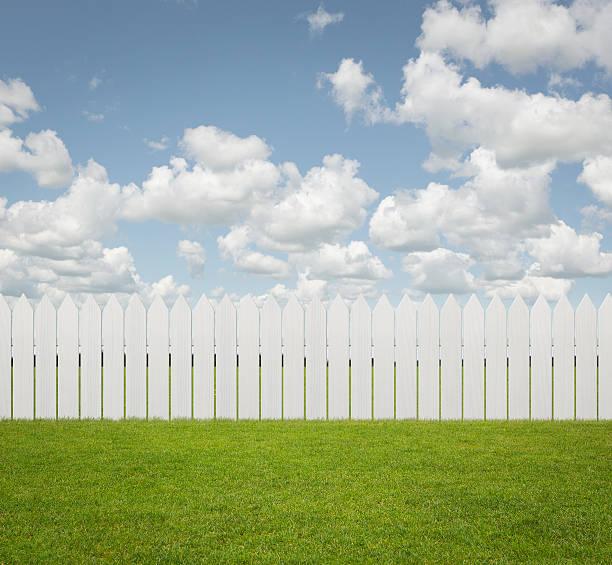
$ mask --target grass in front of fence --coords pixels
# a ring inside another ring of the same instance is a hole
[[[367,562],[608,562],[612,562],[612,423],[443,422],[196,422],[4,421],[0,423],[0,562]]]

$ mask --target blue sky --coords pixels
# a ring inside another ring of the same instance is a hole
[[[102,302],[110,292],[165,298],[233,295],[321,297],[388,294],[394,304],[404,291],[419,299],[429,291],[440,299],[447,294],[512,297],[518,293],[532,301],[539,292],[552,300],[567,292],[574,303],[586,291],[598,304],[610,289],[612,200],[611,1],[588,0],[560,3],[543,0],[512,0],[504,2],[229,2],[161,1],[153,2],[10,2],[3,5],[0,27],[0,194],[5,200],[0,211],[0,292],[9,296],[49,294],[57,302],[66,293],[93,293]]]

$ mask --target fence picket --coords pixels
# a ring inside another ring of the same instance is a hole
[[[440,379],[439,362],[439,342],[440,338],[439,317],[439,311],[429,293],[419,307],[417,320],[418,324],[417,334],[418,344],[418,419],[423,420],[439,420],[440,409],[439,402],[439,383]]]
[[[78,309],[70,296],[66,295],[57,312],[58,371],[58,418],[78,418],[80,409],[79,384],[79,330]]]
[[[132,295],[125,311],[125,349],[126,359],[125,410],[127,418],[146,418],[147,403],[146,392],[146,311],[138,295]]]
[[[484,311],[477,297],[472,295],[465,306],[463,314],[464,371],[463,384],[463,419],[481,420],[484,418]]]
[[[395,319],[396,363],[396,419],[416,418],[417,414],[417,312],[414,303],[405,294],[396,310]]]
[[[266,300],[261,313],[261,419],[282,419],[282,372],[281,321],[281,310],[274,297],[270,295]]]
[[[485,390],[486,394],[485,403],[485,417],[490,420],[507,418],[507,359],[506,310],[499,297],[495,295],[486,310],[485,327],[485,345],[486,373]]]
[[[529,310],[519,294],[511,304],[508,313],[508,355],[509,359],[508,396],[508,409],[509,419],[528,419],[530,414],[529,363]]]
[[[350,343],[351,383],[350,387],[351,391],[351,419],[372,419],[372,368],[371,345],[371,310],[362,295],[352,305],[350,316]]]
[[[193,405],[194,419],[214,419],[215,409],[214,388],[215,384],[214,379],[214,310],[206,296],[202,295],[192,312],[193,353],[194,357],[193,378]]]
[[[556,305],[553,312],[553,403],[553,419],[574,419],[574,312],[567,298],[564,294]]]
[[[216,309],[215,316],[216,369],[216,415],[218,419],[237,419],[237,379],[236,342],[237,338],[236,327],[236,310],[229,297],[226,295]]]
[[[547,301],[540,294],[531,311],[530,322],[531,358],[531,419],[552,419],[552,357],[551,310]]]
[[[192,373],[191,369],[192,343],[191,310],[184,297],[180,295],[170,311],[170,330],[171,370],[170,374],[171,390],[171,419],[177,419],[192,418]],[[234,348],[234,365],[235,363],[235,346]]]
[[[599,419],[604,420],[612,419],[612,297],[608,293],[598,311],[599,347],[598,409],[598,415]]]
[[[462,315],[460,307],[452,293],[443,306],[440,313],[440,348],[441,370],[441,419],[451,419],[460,420],[462,416],[462,383],[461,326]]]
[[[90,294],[80,309],[79,322],[79,336],[81,356],[81,418],[101,418],[101,311],[98,305]]]
[[[169,419],[170,409],[169,388],[170,384],[169,379],[169,312],[166,305],[158,294],[154,299],[148,310],[147,321],[148,363],[148,418],[153,419]]]
[[[0,419],[7,419],[11,418],[11,405],[12,401],[11,394],[11,311],[4,297],[0,294]]]
[[[597,419],[597,328],[596,311],[589,297],[585,295],[576,310],[575,318],[576,334],[576,419]]]
[[[305,384],[304,357],[304,311],[295,296],[291,296],[283,311],[282,318],[282,336],[284,361],[283,374],[283,419],[304,419],[304,388]]]
[[[327,382],[326,371],[327,358],[326,349],[327,344],[326,333],[326,311],[316,295],[305,310],[305,345],[306,367],[306,384],[305,409],[306,419],[326,419],[327,411],[326,403],[327,399]]]
[[[104,419],[118,420],[124,418],[124,314],[121,306],[114,295],[111,295],[102,312],[103,375],[103,398],[102,415]]]
[[[328,419],[349,419],[349,310],[342,299],[338,294],[331,304],[328,311]]]
[[[259,311],[251,295],[247,295],[240,301],[238,315],[238,349],[239,357],[238,380],[238,418],[243,419],[259,419]]]
[[[372,313],[372,335],[374,364],[373,387],[373,419],[393,419],[395,409],[394,386],[394,310],[384,294],[379,300]]]
[[[36,359],[35,402],[36,419],[56,419],[56,309],[45,294],[36,307],[34,313],[34,339]]]
[[[32,307],[23,294],[13,308],[12,332],[13,352],[13,419],[34,419],[34,381],[33,358],[33,314]]]

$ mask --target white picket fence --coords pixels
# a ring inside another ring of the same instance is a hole
[[[612,419],[612,298],[608,295],[598,311],[586,295],[575,312],[565,297],[552,310],[545,298],[539,297],[530,311],[518,296],[508,310],[497,296],[485,309],[474,295],[462,309],[452,295],[440,310],[430,296],[417,305],[405,296],[395,310],[384,295],[372,311],[362,297],[349,308],[339,296],[327,308],[316,298],[305,309],[292,297],[282,311],[271,296],[260,310],[249,295],[241,300],[237,310],[227,296],[215,309],[204,295],[192,311],[182,296],[170,309],[157,297],[147,310],[138,297],[132,297],[125,311],[113,295],[103,309],[89,296],[79,310],[68,295],[57,311],[46,296],[33,308],[23,295],[12,310],[0,295],[0,418],[63,418],[330,419],[598,419]]]

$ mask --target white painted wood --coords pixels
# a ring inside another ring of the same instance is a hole
[[[440,377],[439,366],[439,344],[440,340],[439,321],[439,310],[429,294],[419,306],[417,320],[418,360],[418,419],[423,420],[439,420],[439,395],[440,391],[439,384]]]
[[[487,420],[502,420],[507,419],[507,329],[506,310],[500,298],[495,294],[486,310],[485,327],[485,356],[486,360],[485,403],[485,416]]]
[[[146,363],[146,310],[138,295],[132,295],[125,311],[125,352],[126,356],[125,379],[125,408],[126,418],[137,418],[144,419],[147,415],[147,386]]]
[[[379,300],[372,313],[372,332],[374,367],[373,384],[373,419],[393,419],[395,408],[394,387],[394,328],[395,324],[394,311],[386,296],[384,294]]]
[[[237,343],[236,310],[227,294],[216,308],[215,318],[216,368],[216,389],[217,393],[216,400],[216,419],[237,419],[237,380],[236,347]]]
[[[215,407],[214,388],[215,384],[214,379],[214,310],[206,296],[202,295],[192,312],[193,352],[194,356],[193,379],[193,410],[195,419],[214,419]]]
[[[531,366],[531,419],[552,419],[552,318],[550,306],[541,294],[532,308],[530,318]]]
[[[169,419],[169,385],[169,313],[166,305],[158,294],[154,299],[148,310],[147,319],[148,367],[148,419]]]
[[[101,309],[90,294],[80,309],[79,318],[79,337],[81,357],[81,418],[92,418],[97,419],[101,418]]]
[[[33,350],[33,309],[23,293],[13,308],[12,331],[13,355],[13,419],[34,419],[34,383]]]
[[[574,419],[574,312],[566,296],[563,295],[554,308],[553,317],[553,358],[554,362],[553,381],[553,400],[554,404],[553,411],[554,420]]]
[[[529,385],[529,311],[521,296],[517,295],[510,307],[508,313],[508,370],[509,374],[508,381],[508,407],[509,419],[529,419],[530,408]]]
[[[115,296],[111,295],[102,312],[102,335],[103,357],[103,380],[102,384],[103,398],[102,414],[104,419],[118,420],[124,418],[124,313],[122,308]]]
[[[612,297],[608,293],[598,311],[599,347],[599,378],[598,415],[600,420],[608,420],[612,419]]]
[[[463,418],[467,420],[484,420],[484,311],[477,297],[472,295],[465,306],[463,312],[464,373],[463,378]]]
[[[576,310],[575,319],[576,337],[576,419],[597,420],[597,369],[596,365],[597,347],[596,343],[597,337],[597,329],[596,310],[588,295],[585,295]]]
[[[405,294],[396,310],[395,319],[396,363],[396,419],[416,419],[417,415],[417,346],[416,342],[417,332],[417,312],[415,304]]]
[[[316,295],[305,310],[305,328],[306,388],[305,407],[306,419],[326,419],[327,415],[327,358],[326,349],[327,345],[326,326],[326,311]]]
[[[11,390],[11,311],[4,297],[0,294],[0,419],[11,419],[11,413],[12,393]]]
[[[371,310],[362,295],[352,305],[350,316],[350,334],[351,386],[350,398],[351,402],[351,419],[355,420],[364,419],[372,419],[372,392],[371,321]]]
[[[283,310],[282,319],[283,363],[283,419],[301,419],[305,418],[304,405],[304,388],[305,384],[304,357],[304,311],[293,294]]]
[[[282,369],[281,320],[281,310],[273,296],[269,295],[266,300],[261,313],[261,419],[282,419]]]
[[[184,297],[180,295],[170,311],[170,334],[171,368],[170,378],[171,382],[171,419],[177,419],[192,418],[192,343],[191,310]],[[234,348],[234,367],[235,363],[235,346]]]
[[[238,376],[238,418],[255,420],[259,419],[259,310],[250,294],[240,300],[238,315],[238,353],[239,357]]]
[[[37,305],[34,314],[34,338],[36,361],[35,396],[35,414],[37,419],[56,419],[56,310],[46,294]]]
[[[79,357],[78,350],[79,322],[78,309],[70,296],[66,295],[57,312],[58,371],[58,418],[78,418],[80,402],[79,393]]]
[[[331,304],[328,310],[328,419],[349,419],[349,309],[338,294]]]
[[[441,370],[441,405],[440,409],[442,419],[462,420],[462,351],[461,347],[462,323],[461,308],[451,293],[441,309],[440,314],[440,348]]]

